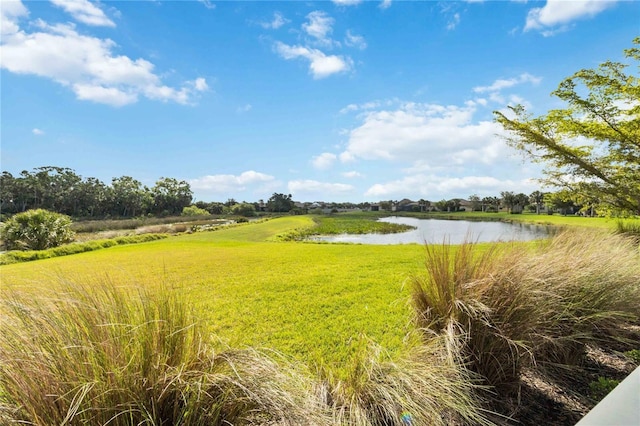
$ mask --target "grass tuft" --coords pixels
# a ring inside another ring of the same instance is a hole
[[[399,359],[395,360],[378,345],[370,343],[362,348],[343,369],[341,378],[334,376],[329,372],[324,372],[322,384],[319,388],[320,397],[332,409],[334,424],[355,426],[416,425],[490,424],[478,408],[480,404],[474,393],[476,386],[465,369],[460,368],[460,364],[449,362],[442,338],[435,338],[423,344],[415,346]]]
[[[310,387],[293,368],[283,367],[265,355],[253,350],[233,350],[215,351],[207,342],[190,309],[166,289],[156,294],[120,288],[106,282],[96,286],[65,284],[63,292],[37,298],[23,295],[14,290],[3,292],[1,311],[3,333],[0,337],[0,421],[23,422],[36,425],[71,424],[148,425],[216,425],[239,424],[317,424],[314,419],[322,419],[308,394],[300,390]]]
[[[640,254],[629,240],[606,232],[581,232],[576,230],[563,232],[533,247],[521,244],[481,246],[468,242],[457,248],[447,245],[427,247],[425,266],[426,274],[413,277],[412,300],[418,324],[429,339],[432,334],[449,336],[450,347],[457,350],[469,369],[478,374],[500,393],[516,389],[523,364],[542,368],[575,366],[581,363],[587,345],[617,339],[621,326],[636,323],[640,317]]]

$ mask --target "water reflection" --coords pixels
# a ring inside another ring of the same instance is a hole
[[[393,216],[379,219],[381,221],[392,223],[405,224],[416,227],[416,230],[393,234],[364,234],[360,235],[346,234],[312,237],[311,239],[317,241],[386,245],[399,244],[407,244],[442,243],[445,239],[451,244],[461,244],[465,239],[480,242],[505,241],[528,241],[547,237],[549,233],[548,227],[530,224],[498,222],[486,222],[459,220],[420,219],[409,217]]]

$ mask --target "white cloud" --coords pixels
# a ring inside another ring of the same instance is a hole
[[[313,167],[320,170],[325,170],[329,168],[334,164],[337,159],[337,155],[330,153],[323,153],[318,156],[313,157],[312,162]]]
[[[356,159],[398,161],[413,164],[419,159],[428,159],[430,164],[439,167],[463,166],[469,162],[488,164],[495,162],[503,153],[506,145],[494,135],[502,132],[501,127],[492,121],[472,121],[477,107],[468,105],[463,107],[407,103],[394,110],[382,110],[365,113],[362,124],[350,131],[346,150],[340,155],[340,159],[345,162]]]
[[[367,45],[367,44],[363,36],[352,34],[350,30],[347,30],[345,37],[345,44],[348,46],[357,48],[361,50],[362,50],[366,49]]]
[[[195,90],[200,91],[205,91],[209,88],[207,83],[205,79],[201,77],[194,80],[193,83]]]
[[[2,1],[0,9],[0,32],[2,36],[18,33],[19,29],[17,22],[20,18],[28,16],[29,12],[23,4],[19,1]]]
[[[41,20],[37,20],[31,25],[38,29],[29,33],[19,28],[17,19],[27,13],[14,4],[7,10],[3,1],[2,14],[3,34],[0,52],[2,59],[1,67],[17,74],[30,74],[51,79],[62,85],[70,88],[79,100],[86,100],[118,107],[136,102],[140,95],[155,100],[175,102],[185,104],[191,103],[196,93],[207,90],[208,86],[204,77],[185,82],[181,88],[166,86],[154,71],[154,64],[142,58],[133,60],[125,55],[116,55],[112,52],[117,46],[114,41],[80,34],[73,24],[57,24],[51,25]],[[12,32],[6,34],[7,28]],[[5,22],[10,23],[5,28]]]
[[[297,199],[305,199],[306,197],[318,195],[328,200],[332,196],[343,195],[354,192],[355,188],[351,185],[339,183],[329,183],[312,180],[295,180],[293,181],[289,181],[288,186],[288,191],[294,195]]]
[[[307,16],[308,22],[302,24],[303,30],[310,36],[316,39],[319,43],[330,46],[334,43],[328,36],[333,32],[332,26],[335,20],[322,11],[312,11]]]
[[[360,104],[350,104],[343,108],[339,111],[341,114],[345,114],[351,112],[367,110],[375,109],[381,106],[381,102],[377,101],[373,101]]]
[[[448,23],[446,28],[448,29],[446,30],[451,30],[455,29],[460,22],[460,15],[459,13],[455,13],[451,18]]]
[[[347,178],[355,178],[362,177],[364,176],[360,173],[356,171],[350,171],[342,173],[342,177],[343,176]]]
[[[93,84],[73,84],[73,90],[79,100],[86,100],[118,107],[137,102],[137,95],[134,93],[129,93],[114,87],[105,87]]]
[[[455,197],[465,198],[473,193],[483,196],[497,195],[502,191],[511,191],[529,193],[540,187],[532,180],[527,178],[518,180],[500,179],[490,176],[475,176],[453,177],[433,175],[417,174],[393,181],[372,185],[366,192],[364,196],[378,198],[390,198],[412,195],[435,201],[445,198],[449,199]]]
[[[197,1],[201,3],[208,9],[215,9],[216,7],[217,6],[210,1],[212,0],[199,0]]]
[[[194,190],[198,190],[216,193],[237,192],[246,190],[248,186],[263,185],[268,185],[274,183],[275,179],[273,176],[251,170],[243,172],[239,175],[222,174],[216,175],[209,175],[190,180],[189,183]]]
[[[301,57],[310,61],[309,69],[314,78],[318,79],[327,77],[333,74],[349,71],[353,65],[352,60],[348,57],[332,55],[327,55],[318,49],[314,49],[301,46],[290,46],[280,42],[276,42],[275,47],[277,53],[286,60],[295,59]]]
[[[361,0],[332,0],[334,4],[338,5],[339,6],[354,6],[359,4],[363,1]]]
[[[45,134],[46,133],[42,130],[38,128],[34,128],[33,130],[32,128],[32,133],[37,136],[40,136]]]
[[[250,104],[246,104],[242,106],[237,108],[236,111],[239,113],[244,113],[248,112],[252,109],[252,105]]]
[[[616,3],[616,0],[585,0],[577,1],[555,0],[548,0],[543,8],[534,8],[530,10],[527,16],[524,31],[535,30],[543,30],[543,35],[547,36],[552,35],[567,28],[561,28],[554,30],[549,30],[549,28],[566,25],[575,20],[587,17],[592,17],[612,6]]]
[[[95,26],[100,26],[115,27],[115,23],[105,15],[101,9],[87,0],[50,0],[54,5],[64,10],[72,16],[76,20],[85,24]]]
[[[270,22],[266,22],[260,23],[261,26],[266,29],[277,29],[290,22],[291,21],[287,19],[279,12],[274,12],[274,16],[272,20]]]
[[[392,4],[392,0],[383,0],[378,7],[381,9],[385,9],[389,8]]]
[[[477,93],[498,92],[504,89],[513,87],[514,86],[525,83],[530,83],[536,85],[542,80],[541,77],[537,77],[527,73],[524,73],[519,76],[514,78],[506,79],[499,79],[495,81],[489,86],[480,86],[473,88],[473,91]]]

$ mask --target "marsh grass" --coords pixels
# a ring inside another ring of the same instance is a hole
[[[479,375],[500,394],[516,390],[522,366],[527,365],[554,375],[554,367],[568,368],[581,364],[587,344],[597,345],[607,341],[616,340],[622,325],[637,323],[640,313],[640,257],[638,251],[629,240],[606,232],[563,231],[551,239],[533,246],[520,244],[481,246],[468,242],[457,248],[444,244],[440,247],[426,247],[425,273],[412,280],[412,301],[416,315],[416,321],[428,338],[433,333],[450,336],[451,347],[459,351],[468,368]]]
[[[276,363],[272,358],[253,350],[215,350],[207,341],[191,310],[167,290],[152,294],[139,290],[124,289],[104,282],[96,286],[65,284],[62,291],[39,297],[25,296],[14,290],[3,292],[1,314],[3,332],[0,338],[0,420],[38,425],[70,425],[74,424],[129,425],[322,424],[323,418],[306,391],[310,387],[305,378],[287,365]]]

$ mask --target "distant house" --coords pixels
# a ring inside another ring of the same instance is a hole
[[[461,199],[460,201],[459,199],[459,206],[458,211],[473,211],[473,207],[474,207],[473,203],[470,201]]]

